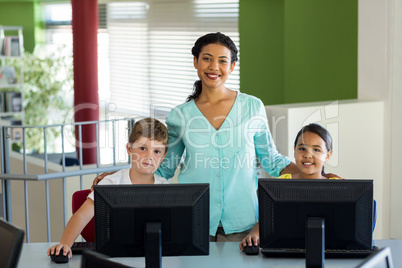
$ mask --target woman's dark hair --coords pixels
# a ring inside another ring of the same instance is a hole
[[[318,124],[312,123],[310,124],[305,126],[297,133],[296,138],[294,143],[294,147],[296,147],[299,138],[303,133],[308,132],[314,133],[320,136],[324,141],[325,142],[327,151],[332,151],[332,138],[329,132],[325,128]],[[322,169],[322,174],[325,174],[324,169],[324,165]]]
[[[198,59],[202,48],[210,44],[216,44],[223,45],[231,51],[231,65],[238,60],[237,54],[238,50],[236,46],[232,40],[227,36],[219,32],[215,33],[210,33],[205,35],[198,38],[194,45],[192,49],[192,55]],[[193,99],[197,99],[200,95],[202,90],[202,84],[201,80],[197,80],[194,84],[193,89],[193,93],[187,97],[187,102]]]

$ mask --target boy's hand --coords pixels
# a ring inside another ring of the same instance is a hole
[[[92,185],[90,190],[93,191],[93,186],[98,184],[103,178],[109,175],[111,175],[117,172],[118,171],[114,171],[112,172],[105,172],[96,177],[93,182],[93,185]]]
[[[71,259],[72,257],[72,252],[70,246],[69,246],[65,244],[58,244],[48,249],[47,254],[49,256],[54,254],[56,255],[63,254],[64,256],[68,255],[68,258]]]

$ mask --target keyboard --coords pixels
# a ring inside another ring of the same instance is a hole
[[[371,254],[380,251],[378,247],[374,246],[371,250],[355,250],[333,249],[325,249],[325,258],[365,258]],[[291,257],[300,258],[305,258],[305,249],[295,248],[262,248],[261,253],[268,257],[278,257],[287,258]]]
[[[93,242],[74,242],[72,247],[71,248],[73,254],[82,254],[83,251],[90,250],[95,250],[95,243]]]

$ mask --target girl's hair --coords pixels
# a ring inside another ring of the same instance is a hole
[[[216,44],[223,45],[231,51],[231,65],[238,60],[237,54],[238,50],[236,46],[232,40],[227,36],[219,32],[215,33],[210,33],[200,37],[195,43],[192,49],[192,55],[198,59],[201,51],[204,47],[210,44]],[[202,84],[201,80],[197,80],[194,84],[193,89],[193,93],[187,97],[187,102],[193,99],[197,99],[200,95],[202,90]]]
[[[154,140],[162,142],[165,146],[167,149],[168,141],[168,134],[166,126],[158,120],[154,118],[147,117],[136,122],[133,127],[130,134],[129,139],[129,143],[133,143],[141,137],[145,137]]]
[[[296,138],[294,143],[294,147],[296,147],[299,138],[303,133],[308,132],[314,133],[320,136],[324,141],[325,142],[327,151],[332,151],[332,138],[329,132],[325,128],[318,124],[312,123],[310,124],[305,126],[297,133]],[[324,169],[324,165],[322,168],[322,174],[325,174]]]

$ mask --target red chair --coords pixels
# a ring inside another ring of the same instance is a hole
[[[81,206],[86,200],[88,195],[91,192],[88,188],[87,190],[83,190],[77,191],[73,194],[72,199],[72,212],[75,213]],[[93,217],[90,221],[81,232],[81,236],[88,242],[95,242],[95,234],[94,219]]]

